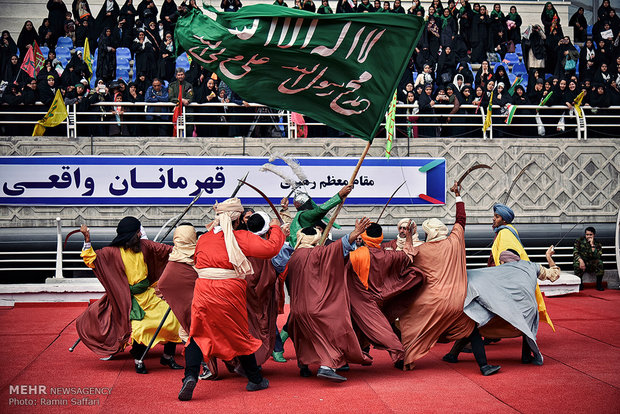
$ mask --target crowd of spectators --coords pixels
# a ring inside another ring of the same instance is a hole
[[[599,108],[620,105],[620,19],[608,0],[604,0],[597,12],[593,24],[589,26],[582,7],[571,17],[568,25],[573,27],[573,42],[566,34],[561,20],[551,1],[545,4],[538,22],[524,22],[514,5],[506,12],[496,3],[489,12],[486,6],[466,0],[433,1],[424,5],[416,0],[407,9],[400,1],[338,0],[334,10],[326,0],[317,7],[313,0],[295,0],[294,8],[322,14],[341,13],[394,13],[413,14],[424,18],[423,32],[397,91],[398,100],[415,106],[402,111],[399,116],[410,126],[400,129],[399,136],[474,136],[480,133],[479,120],[470,121],[478,126],[470,128],[451,124],[463,123],[465,118],[451,115],[478,112],[478,107],[486,108],[490,99],[505,112],[510,105],[538,105],[553,91],[547,106],[565,106],[568,111],[581,91],[586,91],[582,104]],[[3,31],[0,43],[0,88],[2,104],[26,109],[39,101],[48,106],[59,89],[67,104],[77,104],[79,112],[93,112],[93,124],[78,132],[85,135],[136,135],[138,128],[123,124],[122,119],[129,119],[132,108],[92,106],[95,102],[176,102],[179,83],[186,83],[184,91],[186,103],[224,102],[239,105],[235,112],[250,110],[242,100],[212,73],[198,65],[187,63],[186,70],[179,70],[174,40],[175,23],[183,11],[196,7],[196,0],[178,4],[173,0],[163,0],[159,7],[151,0],[126,0],[122,6],[115,0],[106,0],[99,11],[91,10],[88,0],[73,0],[70,10],[63,0],[48,0],[49,14],[37,30],[32,21],[25,21],[16,43],[8,31]],[[19,67],[35,40],[47,56],[43,68],[34,79]],[[140,134],[171,135],[172,125],[164,125],[171,118],[155,113],[171,111],[161,106],[149,106],[147,120],[157,121],[146,130],[140,129]],[[197,125],[192,132],[199,136],[232,136],[246,134],[248,128]],[[565,131],[564,110],[558,110],[556,119],[545,120],[546,134],[559,135]],[[235,121],[224,107],[219,107],[220,114],[200,118],[203,122]],[[221,8],[227,12],[234,12],[243,6],[240,0],[221,0]],[[84,60],[83,52],[86,40],[93,57],[93,74]],[[6,133],[17,133],[23,125],[4,126]],[[95,120],[118,121],[113,125],[95,124]],[[537,134],[534,126],[531,132],[522,127],[520,134]],[[274,5],[289,7],[284,0],[275,0]],[[498,134],[511,134],[510,129],[499,129]],[[441,123],[443,127],[427,126],[423,123]],[[128,65],[133,61],[133,69],[125,70],[121,65]],[[438,104],[450,105],[449,109],[434,107]],[[66,55],[67,43],[72,51]]]

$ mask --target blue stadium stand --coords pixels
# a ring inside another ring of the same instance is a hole
[[[128,60],[131,60],[132,58],[130,50],[128,48],[120,47],[116,49],[116,54],[117,60],[121,58],[124,58]]]
[[[57,43],[56,48],[57,48],[61,47],[66,48],[69,50],[73,49],[73,42],[71,38],[69,37],[59,37]]]
[[[527,74],[527,70],[525,64],[523,63],[518,63],[512,66],[512,73],[516,75],[520,75]]]

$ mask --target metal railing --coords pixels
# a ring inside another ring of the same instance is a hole
[[[76,104],[67,106],[68,116],[64,123],[67,137],[86,136],[109,136],[111,127],[117,131],[116,135],[143,136],[163,135],[172,137],[173,125],[177,126],[175,137],[185,137],[197,127],[212,127],[225,129],[218,136],[273,136],[297,139],[297,126],[293,121],[290,111],[279,111],[257,104],[242,106],[231,103],[219,103],[192,104],[184,106],[174,125],[172,121],[175,103],[115,102],[99,102],[91,106],[88,112],[77,111]],[[439,137],[464,137],[490,139],[500,136],[515,137],[539,137],[538,126],[545,130],[545,136],[559,136],[571,138],[584,139],[594,135],[602,137],[618,137],[615,128],[620,120],[620,106],[605,108],[582,107],[582,116],[575,109],[564,106],[541,107],[534,105],[517,106],[510,125],[507,124],[507,115],[499,106],[493,106],[490,126],[484,130],[487,108],[474,105],[461,105],[457,113],[451,114],[452,105],[435,105],[432,113],[419,113],[417,104],[397,104],[394,129],[388,132],[382,122],[385,137],[391,131],[396,138]],[[32,109],[33,107],[12,107],[0,105],[0,128],[5,128],[4,135],[21,135],[10,133],[12,128],[20,128],[24,132],[46,114],[46,108],[40,104],[41,111],[21,111],[16,109]],[[322,137],[343,136],[321,123],[308,120],[305,124],[313,135],[313,128],[319,129]],[[271,128],[271,134],[259,133],[255,130],[262,127]],[[148,133],[160,127],[158,133]],[[122,112],[115,110],[122,107]],[[54,133],[59,134],[58,127]]]
[[[0,252],[0,274],[9,272],[13,274],[21,272],[41,272],[42,276],[60,279],[67,277],[85,276],[92,277],[91,269],[85,265],[80,257],[80,251],[63,251],[63,231],[60,218],[56,218],[56,251],[8,251]],[[478,248],[469,246],[466,250],[467,269],[486,267],[491,247]],[[572,249],[570,245],[556,248],[554,260],[562,270],[571,272],[573,268]],[[539,263],[546,263],[545,252],[548,246],[528,246],[527,249],[530,260]],[[616,260],[614,245],[604,245],[602,259],[606,268],[615,268]]]

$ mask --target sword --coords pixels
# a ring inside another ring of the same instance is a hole
[[[185,215],[198,200],[201,196],[203,192],[203,190],[201,190],[198,195],[196,195],[192,201],[185,209],[173,224],[168,229],[165,234],[164,234],[160,240],[164,242],[165,239],[181,220]]]
[[[379,216],[376,221],[377,225],[390,202],[395,195],[398,191],[406,182],[406,179],[401,185],[397,187],[397,188],[392,194],[384,206]]]
[[[534,161],[532,161],[526,165],[518,174],[513,181],[506,195],[506,197],[503,204],[507,204],[511,192],[514,186],[520,177],[522,175],[523,175],[527,168],[534,164]]]
[[[457,186],[460,186],[463,180],[473,171],[480,168],[491,169],[491,167],[485,164],[476,164],[468,169],[459,179],[457,182]]]
[[[584,218],[582,218],[579,222],[574,225],[569,231],[565,233],[559,241],[554,245],[553,246],[559,246],[559,243],[564,240],[569,233],[573,230],[586,219]],[[552,250],[554,251],[556,250],[552,247]]]
[[[139,362],[142,363],[148,352],[152,348],[153,344],[162,328],[165,322],[171,311],[169,306],[159,325],[147,347],[140,358]],[[184,215],[198,199],[201,195],[203,191],[202,191],[197,195],[189,206],[185,210],[179,218],[171,228],[168,231],[162,239],[163,241],[165,238],[181,219]],[[240,183],[235,189],[232,194],[230,198],[234,197],[242,186]],[[244,178],[247,178],[249,172],[248,170]]]
[[[240,183],[246,185],[251,188],[253,189],[261,195],[268,203],[274,213],[276,217],[279,221],[281,226],[284,222],[281,217],[279,213],[273,204],[269,199],[261,190],[249,183],[243,180],[239,180]]]
[[[231,198],[235,197],[238,192],[247,178],[249,174],[249,170],[244,177],[240,180],[239,181],[237,186],[233,192],[230,198]]]

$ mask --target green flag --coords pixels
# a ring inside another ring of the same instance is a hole
[[[209,7],[208,15],[194,9],[176,22],[175,37],[178,52],[185,50],[192,59],[218,75],[228,85],[245,100],[259,103],[275,108],[299,112],[332,127],[369,141],[373,139],[384,117],[391,98],[405,70],[423,28],[423,20],[417,16],[387,13],[333,14],[326,15],[262,4],[244,7],[233,13],[218,12]]]

